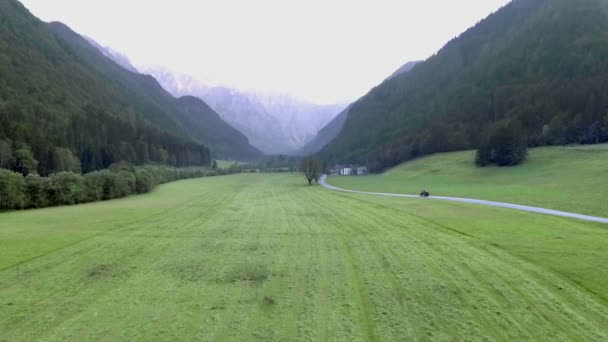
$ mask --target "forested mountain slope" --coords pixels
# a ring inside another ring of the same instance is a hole
[[[221,119],[221,117],[202,100],[192,96],[183,96],[176,101],[181,114],[179,119],[183,124],[186,131],[193,137],[198,140],[203,142],[211,148],[213,155],[245,161],[256,157],[261,156],[261,152],[254,147],[250,145],[246,136]]]
[[[226,123],[204,101],[184,101],[175,98],[164,89],[153,77],[133,72],[115,62],[112,57],[108,57],[104,52],[97,47],[90,44],[89,41],[77,34],[61,23],[51,23],[51,28],[73,48],[86,58],[90,65],[109,78],[126,93],[134,98],[143,99],[149,107],[145,109],[149,112],[160,111],[171,118],[183,132],[196,141],[209,147],[213,156],[220,158],[232,158],[247,160],[261,156],[261,152],[252,147],[244,135]]]
[[[107,77],[88,64],[77,52],[50,30],[48,25],[34,17],[17,0],[0,1],[0,138],[5,158],[7,145],[15,151],[31,150],[38,161],[38,171],[43,175],[60,170],[57,165],[67,158],[63,152],[67,149],[79,158],[85,171],[104,168],[116,161],[143,162],[147,159],[179,165],[201,165],[209,162],[209,153],[206,148],[188,139],[178,137],[180,130],[173,120],[158,110],[149,110],[144,99],[133,98],[126,94]]]
[[[418,156],[435,152],[468,149],[476,146],[490,126],[505,121],[518,121],[524,129],[529,145],[576,143],[594,143],[608,140],[608,25],[608,2],[599,0],[515,0],[450,42],[436,54],[409,72],[387,80],[353,105],[341,133],[319,154],[327,160],[367,162],[372,168],[378,170]]]
[[[34,17],[17,0],[0,1],[0,168],[20,163],[21,156],[32,152],[38,163],[30,164],[42,175],[64,170],[62,166],[66,159],[78,158],[85,172],[104,168],[117,161],[126,161],[134,163],[160,162],[180,166],[209,164],[210,154],[209,149],[186,133],[174,116],[182,114],[177,110],[178,102],[163,91],[153,78],[133,74],[110,61],[81,37],[62,24],[47,24]]]
[[[109,47],[104,47],[91,38],[84,38],[104,55],[125,69],[136,74],[139,79],[148,79],[153,76],[157,97],[165,98],[169,95],[178,97],[177,107],[183,115],[175,115],[176,120],[181,123],[184,129],[195,139],[202,142],[210,147],[215,157],[234,159],[245,161],[254,159],[261,156],[261,152],[252,146],[245,135],[238,126],[232,126],[227,122],[205,102],[189,96],[178,95],[174,88],[167,88],[164,83],[167,76],[171,78],[171,74],[151,74],[146,72],[142,73],[132,64],[127,56]],[[156,85],[160,85],[163,89],[159,89]]]
[[[129,58],[129,57],[122,53],[111,48],[112,47],[103,46],[93,39],[87,36],[83,36],[88,42],[104,54],[104,55],[112,60],[119,65],[128,70],[135,73],[140,73],[137,69],[132,63]]]
[[[345,109],[339,114],[316,134],[315,138],[310,141],[295,153],[297,155],[305,156],[317,153],[325,146],[331,142],[341,131],[346,120],[349,112],[352,105]]]
[[[351,104],[341,112],[332,120],[328,124],[318,131],[314,138],[296,152],[295,154],[304,156],[314,154],[318,152],[332,141],[340,133],[347,118],[349,112],[353,105]],[[406,63],[398,69],[390,76],[386,79],[390,79],[402,74],[410,72],[415,66],[422,61],[412,61]]]
[[[412,61],[408,62],[395,71],[388,79],[390,79],[402,74],[410,72],[416,65],[422,62],[423,61]]]

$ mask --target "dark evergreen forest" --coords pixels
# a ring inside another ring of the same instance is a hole
[[[61,23],[45,23],[32,16],[17,0],[0,1],[0,167],[14,170],[26,175],[31,172],[44,176],[63,171],[90,172],[107,168],[114,163],[123,161],[140,165],[151,163],[165,164],[178,167],[210,165],[211,158],[233,157],[246,160],[259,157],[261,153],[249,145],[245,136],[225,123],[205,104],[171,97],[152,77],[133,73],[124,69],[108,59],[82,37]]]
[[[590,144],[608,141],[608,2],[601,0],[515,0],[447,44],[436,54],[407,73],[386,81],[352,105],[342,132],[319,153],[325,160],[367,163],[373,171],[379,171],[410,159],[433,153],[477,148],[486,138],[488,133],[503,127],[516,127],[528,146],[557,145],[575,143]]]

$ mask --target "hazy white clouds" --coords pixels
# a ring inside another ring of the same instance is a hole
[[[22,0],[23,4],[44,21],[60,20],[77,31],[125,53],[137,64],[160,65],[196,76],[205,81],[249,89],[284,91],[321,103],[337,102],[358,98],[407,61],[427,58],[443,46],[446,42],[508,2],[508,0],[425,0],[408,1],[378,0],[374,1],[342,0],[331,1],[239,0],[196,1],[191,0],[154,1],[132,0]]]

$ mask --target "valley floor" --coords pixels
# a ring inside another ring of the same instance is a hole
[[[0,214],[0,341],[45,340],[262,340],[356,340],[363,341],[398,340],[608,340],[608,251],[608,228],[602,224],[465,204],[376,197],[332,192],[317,186],[308,186],[301,175],[269,175],[251,174],[183,181],[165,185],[150,194],[113,201],[79,206]]]

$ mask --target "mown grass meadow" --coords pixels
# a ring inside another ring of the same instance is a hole
[[[607,252],[608,232],[605,226],[581,221],[464,204],[337,193],[307,184],[301,175],[251,174],[188,180],[163,185],[151,193],[119,200],[74,206],[0,214],[0,341],[50,340],[201,340],[206,341],[239,340],[385,341],[396,340],[607,340],[608,332]]]
[[[528,159],[525,163],[514,167],[500,167],[492,166],[480,168],[475,165],[475,152],[471,151],[437,154],[402,164],[378,176],[358,177],[329,177],[328,182],[336,186],[357,190],[417,194],[423,189],[430,190],[433,195],[464,197],[510,202],[593,215],[608,217],[608,203],[605,199],[608,188],[608,144],[598,145],[555,147],[546,147],[530,149]]]

